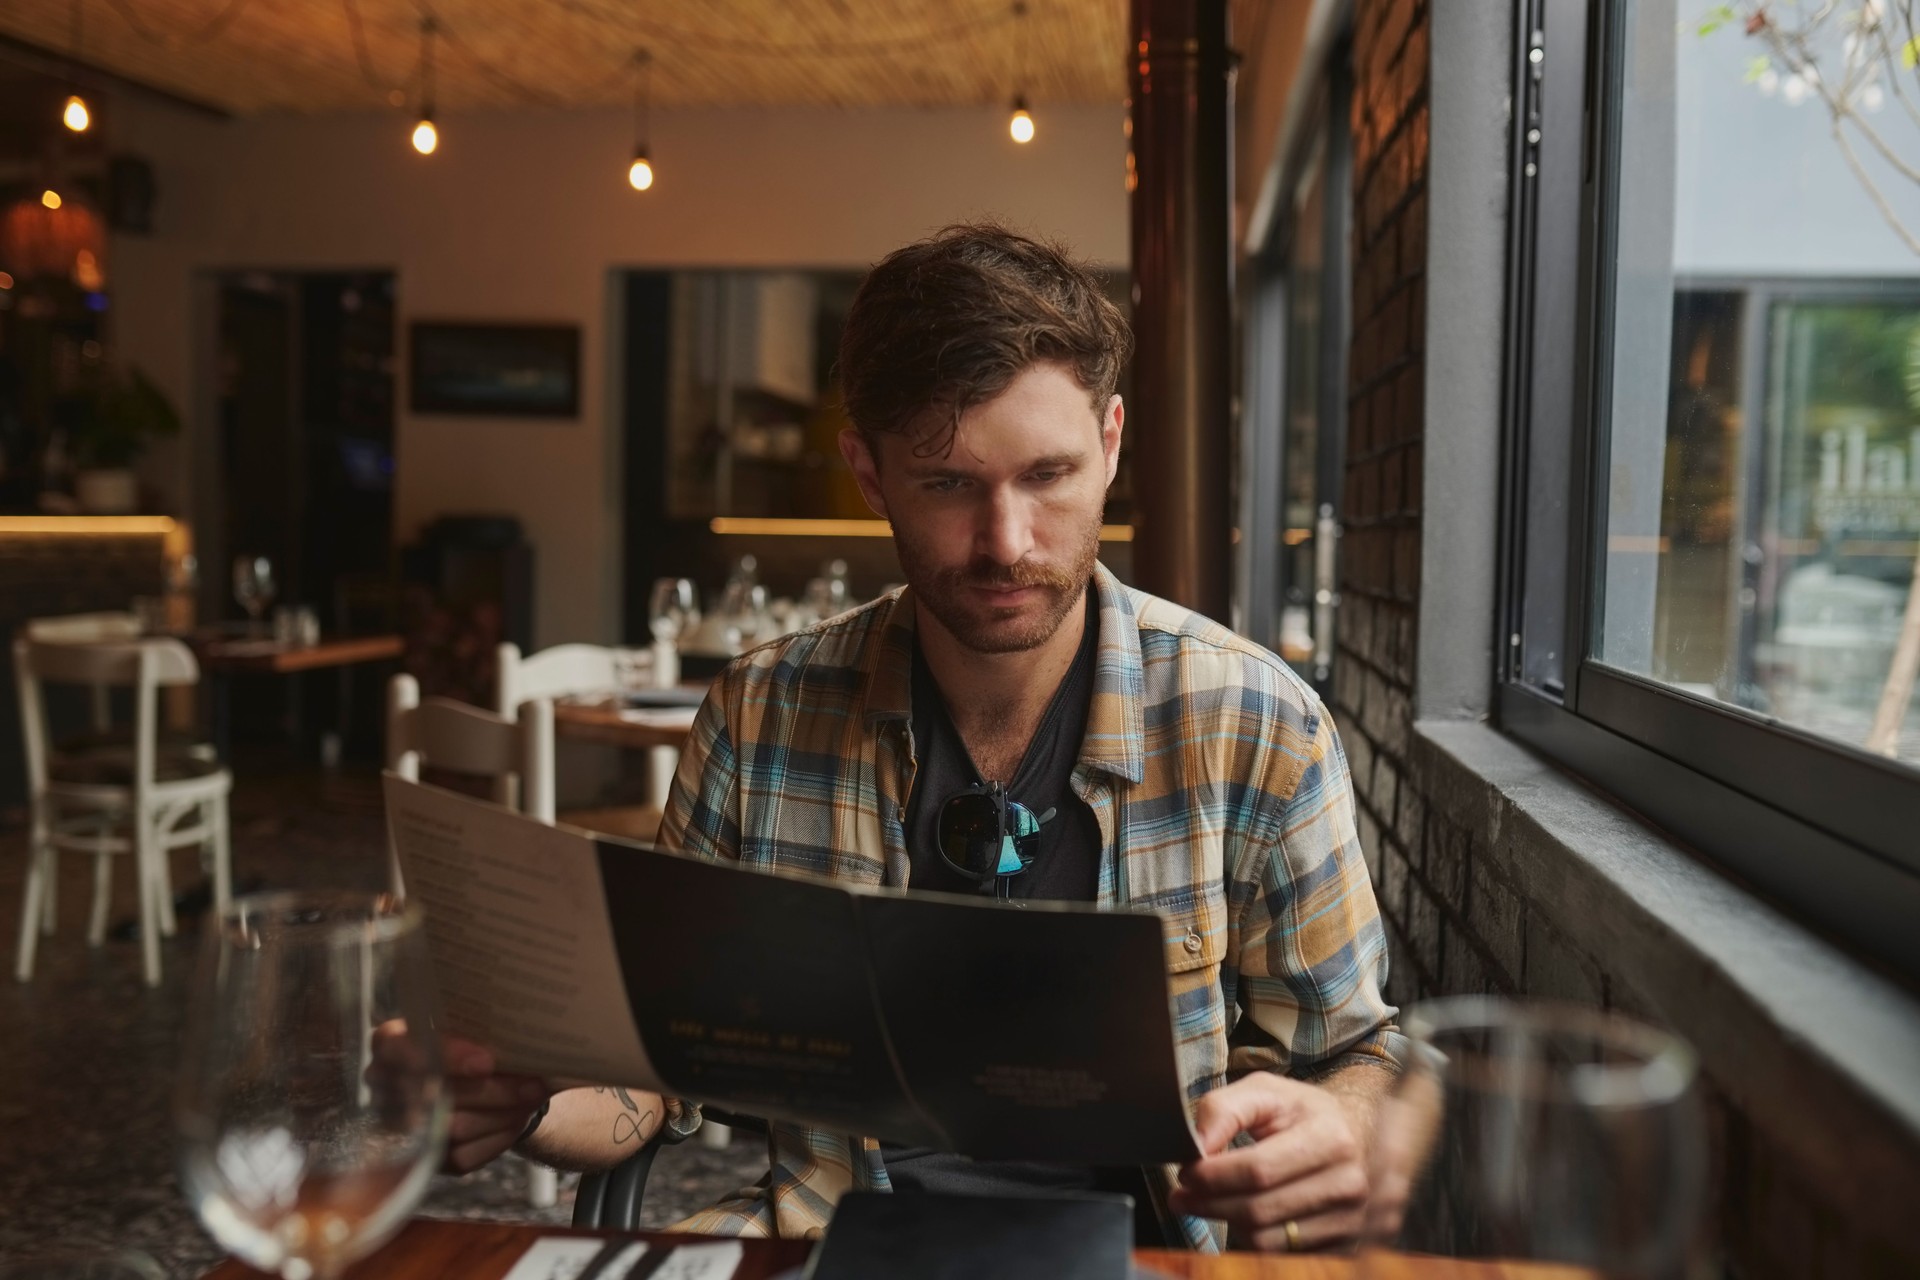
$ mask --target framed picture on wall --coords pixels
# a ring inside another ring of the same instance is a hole
[[[580,328],[574,325],[526,325],[416,321],[409,326],[409,402],[412,413],[578,418]]]

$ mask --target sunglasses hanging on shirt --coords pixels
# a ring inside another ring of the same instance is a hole
[[[942,859],[957,873],[983,886],[994,881],[997,897],[1008,897],[1011,878],[1028,870],[1037,854],[1041,827],[1056,814],[1051,807],[1038,817],[1027,807],[1009,797],[1000,782],[977,783],[947,799],[941,808],[937,825],[937,840]]]

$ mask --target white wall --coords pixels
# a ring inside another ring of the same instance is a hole
[[[443,119],[439,153],[422,159],[407,147],[408,123],[395,115],[217,121],[127,102],[115,114],[115,145],[154,163],[160,195],[154,236],[117,238],[110,258],[116,339],[122,355],[145,368],[186,407],[208,403],[207,376],[194,377],[192,279],[207,269],[383,268],[397,271],[400,324],[417,317],[570,322],[582,327],[582,415],[576,422],[410,416],[402,403],[397,424],[395,526],[402,541],[441,513],[489,511],[518,516],[538,550],[536,644],[615,638],[619,608],[619,443],[608,427],[619,384],[608,367],[614,336],[610,268],[660,265],[862,266],[947,222],[991,214],[1061,238],[1103,264],[1127,260],[1122,108],[1046,109],[1035,142],[1020,148],[1009,141],[1001,108],[858,113],[800,108],[656,112],[652,136],[658,183],[642,196],[625,185],[631,126],[626,111],[488,113]],[[156,454],[149,470],[184,512],[193,510],[191,441]]]

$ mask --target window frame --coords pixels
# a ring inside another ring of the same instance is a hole
[[[1619,121],[1624,99],[1627,0],[1516,0],[1511,135],[1505,403],[1502,416],[1499,603],[1494,716],[1503,731],[1573,770],[1809,924],[1913,979],[1920,973],[1920,838],[1920,770],[1633,674],[1594,658],[1606,571],[1605,491],[1610,427],[1621,158]],[[1563,628],[1557,679],[1529,678],[1527,622],[1530,584],[1535,612]],[[1778,293],[1818,294],[1820,281],[1804,281]],[[1555,563],[1566,567],[1557,583],[1542,576]],[[1743,282],[1758,296],[1772,281]]]

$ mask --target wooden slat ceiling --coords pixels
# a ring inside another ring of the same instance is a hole
[[[651,98],[656,105],[745,105],[941,106],[1004,103],[1021,87],[1034,103],[1118,103],[1125,95],[1126,0],[1028,0],[1025,18],[1016,17],[1010,0],[421,0],[7,0],[0,4],[0,34],[64,55],[72,45],[75,4],[81,4],[79,58],[113,73],[239,114],[338,112],[410,106],[417,95],[421,21],[429,13],[437,23],[434,94],[441,109],[538,106],[574,107],[632,102],[634,50],[645,47],[653,56]]]

